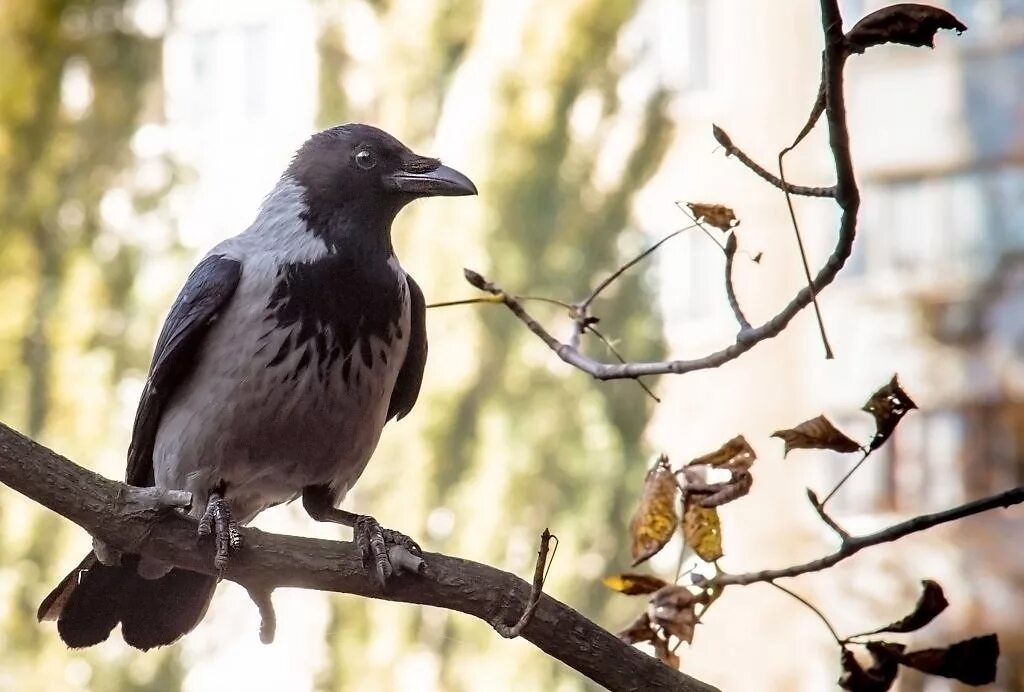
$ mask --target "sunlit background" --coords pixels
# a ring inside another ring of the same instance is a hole
[[[738,291],[752,321],[767,318],[800,287],[802,276],[784,199],[715,146],[710,125],[717,122],[752,156],[767,164],[801,127],[816,93],[822,37],[815,0],[219,0],[0,0],[0,419],[90,468],[119,479],[155,332],[194,260],[218,240],[243,230],[299,143],[313,130],[345,121],[370,121],[472,176],[480,198],[419,203],[401,215],[394,230],[397,250],[432,302],[472,296],[461,267],[477,268],[513,291],[571,300],[644,245],[687,222],[675,201],[727,203],[742,220]],[[806,503],[805,487],[829,488],[853,463],[829,454],[796,451],[787,460],[770,433],[824,412],[864,440],[871,420],[857,409],[895,371],[921,408],[835,499],[836,517],[858,532],[1023,483],[1024,466],[1024,1],[952,0],[945,2],[970,28],[964,36],[940,35],[935,49],[880,48],[850,61],[848,80],[854,158],[864,201],[854,259],[820,303],[837,360],[826,361],[810,310],[781,336],[721,369],[649,382],[664,401],[657,405],[633,382],[598,383],[564,365],[505,311],[491,306],[443,308],[429,313],[431,356],[416,412],[385,432],[381,447],[346,504],[422,540],[424,546],[529,575],[539,532],[547,526],[561,538],[547,590],[611,630],[624,626],[644,602],[609,592],[599,580],[628,566],[627,526],[649,459],[661,451],[682,462],[743,432],[760,454],[752,495],[723,509],[727,571],[790,565],[832,550],[833,538]],[[206,622],[176,646],[140,655],[115,636],[93,650],[68,652],[51,624],[35,624],[37,602],[89,547],[84,531],[0,487],[0,690],[583,690],[595,686],[522,641],[503,641],[484,623],[447,611],[301,591],[276,592],[279,626],[274,645],[259,644],[257,613],[240,587],[223,583]],[[842,634],[871,629],[906,614],[924,577],[940,580],[954,606],[912,642],[925,647],[998,630],[1004,651],[996,690],[1024,690],[1024,512],[1018,509],[987,515],[862,554],[832,571],[788,583],[827,612]],[[683,670],[727,690],[830,690],[839,674],[837,646],[815,616],[773,589],[758,585],[729,590],[681,650]],[[700,231],[673,239],[649,264],[626,276],[594,306],[605,332],[630,359],[698,356],[731,343],[736,330],[722,287],[722,253]],[[799,200],[798,217],[815,262],[823,261],[835,239],[838,213],[828,200]],[[802,184],[829,185],[834,177],[823,132],[816,132],[792,158],[786,174]],[[347,530],[315,524],[298,508],[284,506],[259,518],[264,529],[348,539]],[[947,681],[905,674],[898,690],[957,690]],[[679,548],[673,543],[651,566],[670,578]],[[882,3],[845,0],[848,24]],[[536,313],[565,334],[565,314],[539,306]]]

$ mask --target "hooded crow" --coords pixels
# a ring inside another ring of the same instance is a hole
[[[427,354],[424,298],[416,282],[403,270],[393,250],[390,227],[399,210],[418,197],[477,194],[469,178],[433,158],[416,155],[391,135],[368,125],[347,124],[316,133],[300,148],[246,231],[215,246],[192,272],[172,307],[160,334],[135,420],[126,473],[127,484],[189,491],[200,535],[213,535],[216,541],[215,566],[223,568],[240,544],[238,529],[266,508],[301,498],[313,519],[351,525],[365,562],[382,585],[392,571],[387,549],[398,544],[417,555],[419,547],[404,535],[381,527],[374,519],[336,508],[371,459],[386,421],[408,415],[418,397]],[[119,622],[126,643],[143,650],[172,643],[195,627],[207,611],[217,578],[177,568],[149,557],[115,554],[99,545],[58,585],[39,607],[39,619],[56,619],[61,639],[72,648],[89,646],[105,640]]]

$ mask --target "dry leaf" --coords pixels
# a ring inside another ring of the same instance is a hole
[[[721,523],[716,508],[702,506],[697,500],[696,496],[688,496],[683,516],[682,527],[685,543],[703,560],[707,562],[713,562],[723,556]]]
[[[640,595],[652,593],[667,585],[665,581],[655,576],[647,575],[626,573],[624,574],[608,576],[603,579],[603,583],[610,589],[626,595]]]
[[[732,477],[728,482],[709,484],[703,487],[700,493],[694,493],[700,495],[699,504],[706,508],[713,508],[735,500],[748,494],[752,486],[753,478],[751,472],[744,470],[732,471]]]
[[[895,43],[919,47],[934,47],[934,37],[939,29],[955,30],[959,34],[968,28],[954,16],[941,8],[911,3],[903,3],[882,8],[868,15],[855,24],[846,35],[847,45],[851,53],[863,53],[867,48],[887,43]]]
[[[685,587],[676,585],[667,585],[654,594],[650,600],[647,612],[653,625],[661,627],[668,633],[687,643],[691,643],[693,638],[694,630],[697,620],[695,606],[702,601],[698,596]]]
[[[865,670],[849,649],[844,648],[841,655],[841,663],[844,671],[838,682],[840,687],[851,692],[887,692],[897,676],[899,656],[904,649],[903,645],[884,642],[868,642],[867,647],[872,656],[873,665]]]
[[[908,615],[900,620],[866,634],[877,634],[883,632],[904,633],[915,631],[925,626],[946,609],[949,604],[945,597],[941,586],[933,580],[922,580],[923,590],[917,602],[913,611]]]
[[[794,428],[776,431],[771,436],[781,438],[785,443],[784,456],[794,449],[828,449],[839,452],[848,453],[860,450],[860,445],[835,427],[823,414],[818,417],[805,421]]]
[[[627,644],[655,641],[658,637],[651,624],[650,618],[646,610],[624,629],[617,633],[617,636]]]
[[[639,506],[630,523],[630,532],[632,543],[633,566],[645,561],[662,549],[671,538],[679,522],[676,508],[678,488],[673,473],[669,467],[667,458],[663,454],[648,473],[646,477]]]
[[[697,221],[706,223],[723,231],[728,231],[736,227],[740,223],[732,209],[720,204],[698,203],[686,203],[688,207]]]
[[[743,435],[738,435],[725,443],[718,449],[710,453],[694,459],[689,462],[687,466],[707,465],[717,467],[744,469],[749,469],[756,458],[756,454]]]
[[[899,658],[900,663],[926,673],[956,679],[970,685],[982,685],[992,683],[995,679],[998,659],[1000,651],[997,635],[990,634],[956,643],[948,647],[928,649],[906,653]]]
[[[895,374],[890,382],[875,392],[861,409],[873,415],[876,422],[876,431],[870,443],[870,449],[874,450],[882,446],[889,438],[904,415],[917,406],[905,391],[901,387]]]

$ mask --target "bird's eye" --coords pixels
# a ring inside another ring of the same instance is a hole
[[[363,149],[356,153],[355,157],[355,161],[358,166],[363,169],[366,170],[372,169],[377,163],[377,158],[371,150]]]

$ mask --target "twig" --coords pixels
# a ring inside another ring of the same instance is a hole
[[[495,620],[492,625],[499,635],[507,639],[517,638],[530,621],[536,609],[543,591],[543,585],[546,578],[546,568],[548,564],[548,553],[552,539],[557,543],[557,539],[546,528],[541,535],[534,575],[529,598],[527,605],[519,619],[514,625],[510,626],[499,619]]]
[[[592,325],[587,325],[587,329],[598,338],[621,363],[627,362],[624,358],[607,338]],[[634,378],[638,385],[657,403],[661,403],[661,399],[639,378]]]
[[[790,193],[784,186],[783,191],[797,242],[801,260],[807,283],[807,288],[810,292],[812,302],[825,352],[825,357],[828,361],[834,358],[827,336],[820,308],[814,288],[809,264],[806,254]],[[785,184],[783,159],[787,149],[785,149],[778,155],[778,162],[780,178]]]
[[[898,540],[908,535],[1000,507],[1007,507],[1024,502],[1024,485],[1013,489],[938,512],[919,516],[867,535],[852,537],[845,541],[838,550],[819,559],[785,568],[738,574],[721,574],[711,579],[709,583],[717,586],[744,585],[797,576],[826,569],[869,547]]]
[[[825,505],[857,470],[858,470],[865,461],[871,454],[873,450],[869,449],[865,450],[862,457],[837,483],[821,502],[819,507],[823,509]]]
[[[492,304],[500,303],[501,300],[493,296],[482,297],[449,301],[439,302],[427,304],[425,307],[427,309],[474,304],[483,304],[487,303]]]
[[[736,233],[731,233],[726,243],[725,252],[726,259],[725,268],[725,283],[727,298],[730,306],[740,326],[741,334],[752,329],[751,325],[743,313],[734,290],[733,279],[733,272],[734,260],[738,246],[738,242],[736,238]]]
[[[808,500],[812,505],[821,520],[833,530],[840,538],[843,543],[851,539],[850,534],[825,512],[823,503],[818,502],[816,495],[809,487],[807,491]]]
[[[841,644],[843,643],[833,626],[824,614],[815,606],[803,597],[796,593],[774,582],[767,582],[772,586],[793,598],[802,604],[818,616],[828,629],[837,643]]]
[[[732,142],[731,138],[721,127],[713,125],[713,135],[716,140],[725,150],[727,156],[734,156],[749,169],[757,175],[775,187],[793,194],[803,196],[825,198],[836,198],[836,186],[819,186],[815,187],[790,184],[774,175],[758,164]]]
[[[619,267],[595,287],[590,295],[582,301],[577,304],[577,308],[584,314],[591,303],[597,298],[600,293],[623,274],[627,270],[651,254],[667,241],[684,232],[699,225],[695,223],[686,227],[678,229],[669,233],[640,253]]]

